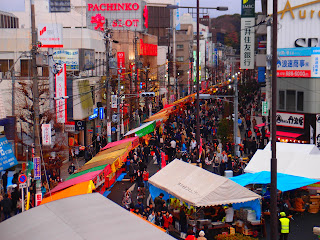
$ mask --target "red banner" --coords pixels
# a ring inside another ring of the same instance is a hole
[[[125,53],[123,52],[118,52],[117,55],[118,71],[119,77],[120,75],[120,80],[125,80],[125,74],[124,76],[125,70]]]

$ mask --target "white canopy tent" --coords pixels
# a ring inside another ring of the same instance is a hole
[[[150,178],[149,183],[158,188],[184,201],[189,204],[197,207],[218,205],[251,201],[260,198],[260,196],[227,178],[219,176],[203,169],[176,159]]]
[[[315,179],[320,179],[320,152],[318,148],[313,144],[309,144],[287,143],[277,142],[276,148],[277,152],[277,162],[278,160],[277,169],[278,173],[282,173],[297,176]],[[255,173],[263,171],[270,171],[271,151],[271,144],[270,143],[262,150],[257,150],[253,157],[245,169],[245,172],[250,173]]]
[[[61,240],[68,239],[72,240],[95,239],[113,239],[124,240],[131,239],[136,240],[145,239],[168,240],[173,240],[174,238],[158,229],[154,226],[124,209],[98,193],[93,193],[66,198],[48,203],[29,210],[0,223],[1,240],[31,239],[34,240],[50,240],[57,239]]]

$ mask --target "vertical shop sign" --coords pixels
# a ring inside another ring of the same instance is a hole
[[[67,100],[65,98],[67,94],[66,83],[66,64],[63,64],[63,65],[60,71],[55,75],[56,89],[56,114],[56,118],[58,123],[65,123],[67,118],[67,106],[66,102]]]
[[[120,78],[120,80],[125,80],[125,74],[124,76],[125,70],[125,53],[123,52],[118,52],[117,55],[118,70],[118,74]]]

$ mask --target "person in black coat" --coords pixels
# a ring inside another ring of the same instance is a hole
[[[9,199],[7,192],[4,196],[4,198],[0,203],[0,204],[3,209],[4,217],[5,217],[4,221],[5,220],[11,217],[12,202],[10,198]]]

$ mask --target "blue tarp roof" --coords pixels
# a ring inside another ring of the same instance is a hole
[[[287,191],[295,189],[319,182],[319,180],[296,176],[281,173],[277,173],[277,189],[281,191]],[[248,173],[238,176],[230,178],[232,180],[239,184],[239,185],[244,186],[251,184],[269,184],[271,181],[271,176],[269,171],[261,171],[263,172],[253,173]]]

